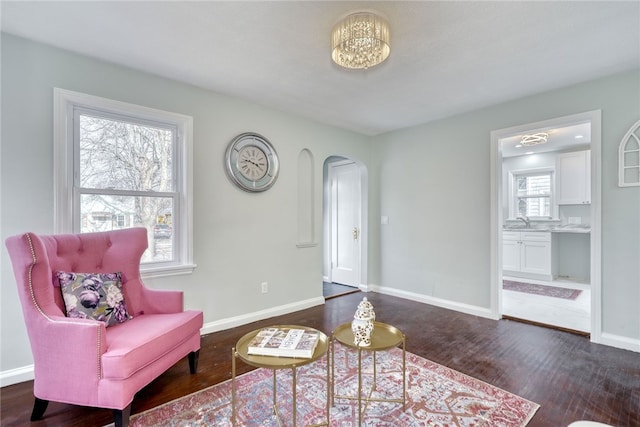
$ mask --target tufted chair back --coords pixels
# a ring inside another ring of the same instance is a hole
[[[12,256],[15,271],[23,273],[22,283],[28,286],[19,286],[19,292],[26,320],[29,324],[30,317],[27,313],[34,315],[42,314],[46,316],[64,316],[64,304],[55,271],[98,273],[122,272],[123,291],[129,312],[134,316],[142,313],[144,309],[140,304],[141,282],[139,268],[141,256],[147,247],[146,228],[133,228],[105,233],[95,233],[39,236],[32,233],[27,233],[16,238],[26,240],[25,244],[7,242],[13,253],[18,252],[20,257]]]

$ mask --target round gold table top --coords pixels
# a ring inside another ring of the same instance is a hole
[[[246,334],[239,339],[236,345],[236,355],[247,364],[257,367],[275,369],[291,368],[306,365],[322,357],[328,351],[328,337],[322,332],[311,327],[295,325],[276,325],[268,327],[281,328],[292,328],[303,329],[319,333],[319,340],[317,345],[311,358],[298,358],[274,356],[248,355],[248,345],[251,341],[263,328],[256,329]]]
[[[380,322],[374,321],[374,327],[371,336],[371,344],[368,346],[359,346],[354,343],[354,335],[352,331],[350,322],[339,325],[333,332],[333,336],[337,341],[346,346],[357,349],[370,350],[374,351],[385,350],[398,346],[404,341],[404,334],[398,329],[390,325]]]

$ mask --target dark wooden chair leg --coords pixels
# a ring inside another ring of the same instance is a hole
[[[199,358],[199,354],[200,350],[198,350],[194,352],[190,352],[188,356],[190,371],[191,374],[195,374],[197,370],[197,367]]]
[[[131,412],[132,404],[130,404],[122,410],[114,410],[114,423],[115,427],[128,427],[129,423],[129,420]]]
[[[38,420],[42,418],[47,408],[49,401],[47,400],[43,400],[36,397],[35,396],[35,400],[33,409],[30,420],[34,421]]]

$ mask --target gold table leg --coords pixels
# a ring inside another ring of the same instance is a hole
[[[274,368],[273,373],[273,384],[272,388],[273,394],[273,413],[277,415],[277,398],[276,394],[277,386],[276,371]]]
[[[327,361],[326,360],[327,364],[326,363],[327,369],[327,374],[326,378],[327,384],[327,389],[326,410],[326,414],[327,426],[329,426],[330,420],[330,409],[329,400],[331,395],[332,397],[331,390],[331,385],[329,372],[331,359],[328,351],[326,355]]]
[[[331,386],[330,367],[331,359],[327,352],[330,342],[325,334],[317,331],[321,339],[318,346],[310,360],[298,361],[291,358],[282,359],[278,360],[274,358],[272,363],[266,358],[251,357],[248,353],[248,344],[261,330],[256,330],[242,336],[232,351],[231,418],[231,425],[235,427],[238,423],[237,419],[238,393],[236,381],[237,357],[253,367],[271,369],[273,372],[272,389],[273,395],[273,412],[280,427],[284,424],[280,417],[277,399],[277,370],[291,368],[292,370],[292,423],[293,427],[298,427],[297,412],[297,376],[298,378],[297,367],[305,365],[315,362],[323,356],[327,356],[326,377],[327,385],[326,383],[327,396],[325,409],[326,421],[322,420],[319,424],[310,425],[304,427],[310,427],[329,426],[330,414],[329,396],[332,392]]]
[[[403,410],[404,412],[406,409],[406,355],[405,340],[405,336],[406,335],[402,334],[402,367],[403,389],[403,394],[402,398]]]
[[[358,351],[358,425],[361,426],[362,412],[362,359],[361,361],[362,355],[362,350],[359,346]]]
[[[334,374],[335,366],[335,359],[334,352],[335,344],[333,340],[331,340],[329,344],[330,345],[331,359],[331,406],[335,406],[335,372]]]
[[[292,390],[293,388],[293,426],[296,427],[297,423],[297,385],[296,372],[296,368],[295,365],[292,369],[293,381]]]
[[[331,363],[331,372],[326,372],[331,379],[331,383],[329,386],[330,391],[331,406],[335,406],[335,398],[357,400],[358,402],[358,408],[357,425],[361,427],[363,416],[367,409],[370,402],[393,402],[402,404],[402,410],[406,411],[406,357],[405,336],[402,335],[401,345],[402,345],[402,398],[376,398],[372,397],[373,392],[377,389],[377,350],[372,350],[372,360],[373,364],[372,379],[372,384],[367,396],[363,397],[362,362],[362,351],[369,349],[357,347],[357,352],[358,362],[357,366],[358,378],[358,385],[357,396],[340,395],[336,395],[335,389],[336,385],[335,380],[335,345],[334,341],[330,341],[330,359],[327,366]],[[366,401],[363,409],[362,400]],[[327,420],[329,423],[329,415],[327,415]]]
[[[236,362],[236,352],[234,347],[231,351],[232,353],[232,397],[231,401],[232,405],[232,425],[235,426],[236,424],[236,411],[235,407],[236,403],[236,388],[235,384]]]

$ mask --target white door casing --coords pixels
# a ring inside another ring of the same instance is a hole
[[[598,343],[602,342],[601,248],[601,110],[596,110],[587,112],[498,130],[491,131],[491,269],[491,313],[498,320],[502,315],[502,275],[504,252],[502,230],[504,220],[502,210],[503,191],[502,180],[502,153],[500,139],[535,129],[561,127],[589,121],[591,126],[590,179],[590,216],[591,220],[590,245],[591,320],[590,337],[592,342]]]
[[[331,229],[330,237],[331,257],[331,281],[337,283],[359,287],[361,279],[360,275],[361,255],[361,196],[360,173],[358,166],[352,161],[341,161],[329,164],[330,201]]]

